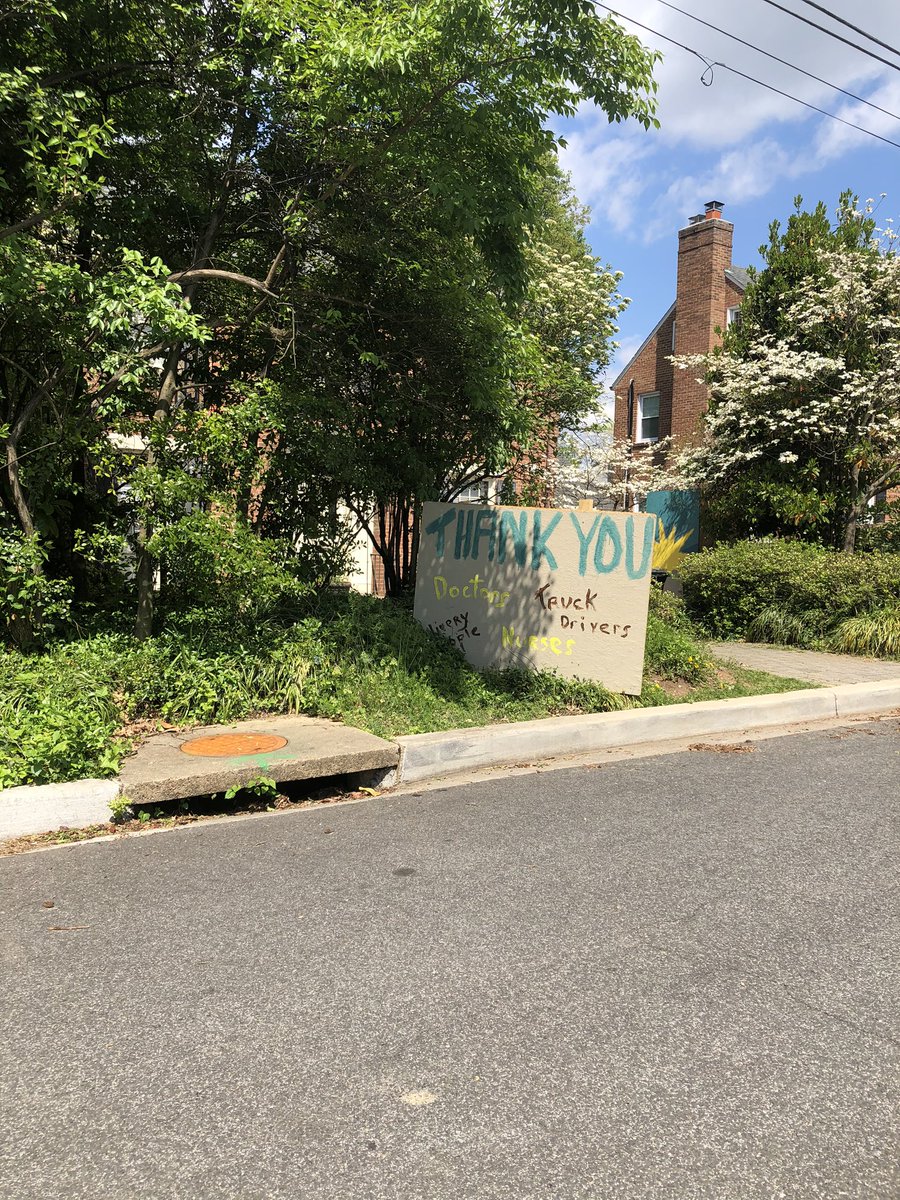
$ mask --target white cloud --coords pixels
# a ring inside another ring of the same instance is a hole
[[[872,140],[717,66],[710,87],[699,80],[705,68],[698,58],[622,21],[623,26],[666,55],[658,70],[660,131],[648,134],[636,128],[610,126],[603,114],[587,108],[581,112],[561,159],[582,199],[618,233],[647,241],[669,235],[706,199],[719,198],[733,205],[765,195],[778,180],[799,178]],[[826,80],[865,97],[892,113],[900,113],[900,79],[870,58],[781,13],[760,0],[747,0],[717,7],[708,15],[710,22]],[[663,7],[657,0],[612,0],[612,7],[697,50],[714,62],[721,62],[880,134],[900,142],[900,121],[843,97],[833,90]],[[866,27],[887,29],[897,0],[871,0],[865,11]],[[851,20],[859,16],[850,0],[830,0],[835,11]],[[685,159],[695,163],[705,150],[715,157],[700,171],[685,172]],[[825,25],[829,18],[810,14]]]
[[[613,7],[702,54],[710,62],[723,63],[804,100],[819,105],[834,94],[828,87],[766,57],[749,47],[761,48],[832,83],[851,89],[877,77],[885,68],[872,59],[790,17],[759,0],[718,6],[706,14],[710,23],[741,38],[751,46],[743,46],[651,0],[614,0]],[[722,147],[733,144],[775,121],[793,122],[804,118],[804,109],[792,101],[717,66],[710,87],[700,82],[706,68],[699,58],[621,20],[622,26],[665,55],[655,74],[659,84],[660,117],[664,139],[676,142],[686,141],[696,146]],[[888,28],[895,13],[895,0],[871,0],[866,9],[866,24],[872,28]],[[830,0],[838,15],[858,16],[850,0]],[[698,8],[694,0],[686,6]]]
[[[845,120],[888,138],[895,142],[900,142],[900,121],[886,113],[900,113],[900,76],[894,74],[866,98],[888,112],[875,112],[870,108],[851,101],[832,108],[833,113]],[[827,161],[839,158],[844,154],[870,143],[870,139],[864,134],[836,122],[823,121],[817,133],[815,144],[815,157]]]
[[[608,125],[602,131],[590,128],[566,135],[567,145],[560,155],[563,168],[571,173],[576,192],[581,199],[590,205],[595,214],[603,217],[617,231],[624,231],[632,224],[637,201],[645,186],[645,173],[641,164],[653,155],[654,145],[651,137],[644,140],[634,136],[603,137]]]

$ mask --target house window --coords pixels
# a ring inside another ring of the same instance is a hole
[[[672,352],[675,353],[676,345],[676,321],[677,320],[673,319],[672,325],[671,348]]]
[[[461,490],[454,498],[455,502],[482,504],[486,502],[487,496],[488,484],[487,479],[474,484],[468,485]]]
[[[659,392],[643,394],[638,397],[637,442],[656,442],[659,437],[659,415],[660,397]]]
[[[730,327],[734,325],[740,329],[741,323],[741,308],[739,304],[728,308],[726,311],[726,328]]]

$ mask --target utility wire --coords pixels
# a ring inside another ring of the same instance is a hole
[[[653,35],[682,49],[701,60],[706,68],[701,78],[706,86],[710,86],[715,67],[719,67],[750,82],[754,83],[782,97],[795,102],[817,113],[900,150],[900,143],[860,126],[741,71],[722,62],[712,62],[700,52],[689,46],[601,3],[597,3],[597,7],[646,31]],[[708,73],[710,77],[708,83],[705,78]]]
[[[890,44],[882,41],[873,35],[855,25],[828,9],[812,0],[801,0],[810,7],[817,10],[825,15],[892,53],[897,54],[897,50]]]
[[[858,44],[796,12],[778,3],[774,0],[763,0],[767,4],[847,45],[895,70],[900,71],[900,64],[886,59],[880,55]]]
[[[666,0],[657,0],[660,4],[728,38],[802,74],[807,77],[842,94],[847,97],[894,119],[900,120],[900,116],[862,97],[828,81],[782,58],[714,25],[675,5]]]

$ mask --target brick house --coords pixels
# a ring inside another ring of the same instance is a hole
[[[745,269],[732,266],[733,224],[722,217],[723,203],[714,201],[705,204],[705,213],[694,216],[678,234],[676,294],[673,303],[613,383],[615,399],[614,434],[617,439],[631,438],[636,444],[650,444],[669,435],[683,442],[696,438],[708,401],[707,390],[690,371],[676,370],[668,360],[671,355],[706,353],[721,341],[715,329],[725,329],[737,315],[748,277]]]

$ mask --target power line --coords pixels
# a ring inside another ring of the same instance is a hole
[[[666,0],[657,0],[660,4],[728,38],[802,74],[807,77],[883,114],[900,121],[900,116],[860,96],[819,77],[801,67],[716,26],[680,8]]]
[[[763,0],[767,4],[847,45],[895,70],[900,71],[900,64],[891,61],[827,28],[796,12],[778,3],[774,0]]]
[[[691,19],[696,20],[697,24],[704,25],[725,37],[730,37],[733,42],[738,42],[759,54],[763,54],[774,62],[780,62],[781,66],[790,67],[792,71],[798,71],[809,79],[814,79],[825,86],[839,92],[843,96],[847,96],[869,108],[874,108],[877,112],[891,117],[896,121],[900,121],[900,116],[886,108],[882,108],[880,104],[875,104],[861,96],[857,96],[856,92],[841,88],[835,83],[829,83],[827,79],[816,76],[802,67],[798,67],[796,62],[789,62],[785,59],[780,59],[778,54],[772,54],[751,42],[745,42],[743,37],[739,37],[716,25],[712,25],[708,21],[672,4],[666,0],[658,0],[660,4]]]
[[[802,2],[815,9],[834,20],[894,54],[898,53],[891,44],[882,41],[873,35],[858,27],[813,0],[802,0]]]
[[[790,100],[846,126],[900,150],[900,143],[867,129],[808,102],[722,62],[712,62],[697,50],[636,20],[621,13],[605,4],[597,3],[597,7],[646,31],[657,37],[682,49],[701,60],[706,68],[701,79],[706,86],[710,86],[715,67],[719,67],[750,82],[754,83],[782,97]],[[710,81],[705,80],[706,74],[710,74]]]

